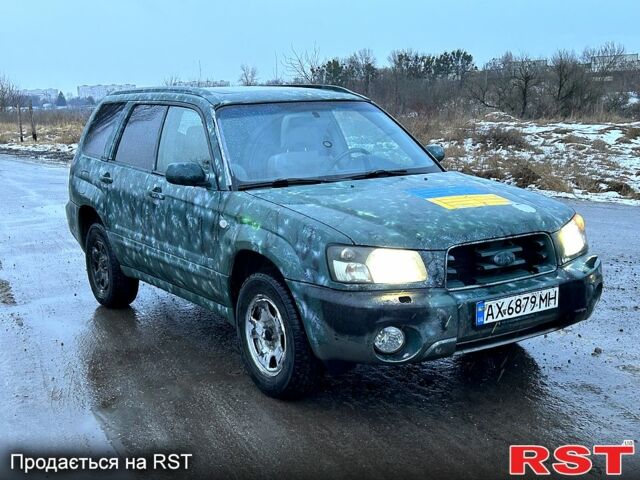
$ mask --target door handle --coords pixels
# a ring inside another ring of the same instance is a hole
[[[161,188],[159,187],[155,187],[152,189],[148,190],[148,195],[152,198],[162,200],[166,197],[165,196],[162,192]]]
[[[109,172],[104,172],[106,173],[101,174],[100,179],[101,182],[106,184],[110,184],[113,183],[113,179],[110,174]]]

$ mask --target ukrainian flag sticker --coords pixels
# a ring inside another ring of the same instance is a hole
[[[449,210],[468,208],[495,206],[512,205],[511,201],[496,194],[488,193],[487,192],[476,188],[459,186],[461,187],[449,187],[432,189],[428,188],[414,189],[410,191],[410,193]]]

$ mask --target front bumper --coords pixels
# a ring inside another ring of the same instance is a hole
[[[597,256],[585,255],[548,274],[498,285],[455,291],[440,288],[390,291],[342,291],[291,281],[287,281],[300,311],[311,346],[317,357],[326,362],[339,361],[362,363],[401,363],[416,362],[448,356],[458,353],[474,351],[514,342],[559,329],[589,318],[602,292],[603,282],[601,263]],[[475,324],[475,306],[478,301],[495,299],[556,286],[560,289],[558,308],[478,327]],[[405,346],[397,353],[390,355],[379,354],[374,348],[374,338],[381,328],[391,325],[401,328],[406,336]]]

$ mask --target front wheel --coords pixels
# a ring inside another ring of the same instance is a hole
[[[90,285],[95,298],[101,304],[110,308],[123,308],[129,305],[137,296],[139,281],[126,276],[121,270],[120,265],[110,245],[106,231],[101,224],[93,224],[88,231],[85,244],[86,266]]]
[[[321,373],[321,366],[311,350],[298,313],[288,289],[281,281],[266,273],[257,273],[250,276],[241,287],[237,307],[237,323],[243,361],[249,374],[257,386],[269,396],[280,398],[298,397],[311,390],[315,385]]]

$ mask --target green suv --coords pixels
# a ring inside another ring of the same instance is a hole
[[[584,221],[569,206],[526,190],[442,169],[443,149],[436,146],[422,147],[403,127],[368,99],[339,87],[307,86],[225,88],[148,88],[117,92],[103,99],[88,123],[70,171],[68,215],[69,228],[85,252],[89,282],[97,301],[110,308],[126,307],[135,299],[140,279],[214,311],[236,326],[246,369],[260,389],[271,396],[288,397],[308,391],[325,369],[341,369],[357,363],[397,364],[422,361],[495,347],[556,330],[589,317],[602,292],[601,260],[588,253]]]

